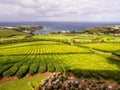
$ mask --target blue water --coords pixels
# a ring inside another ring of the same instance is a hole
[[[73,31],[80,30],[90,27],[98,26],[109,25],[120,24],[120,22],[115,22],[117,23],[113,22],[45,22],[41,21],[43,22],[0,22],[0,26],[9,26],[24,25],[40,25],[44,27],[44,29],[40,30],[36,30],[35,33],[47,33],[59,31],[67,31],[65,30]]]

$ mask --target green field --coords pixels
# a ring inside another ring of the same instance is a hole
[[[8,29],[0,29],[0,38],[3,37],[18,36],[24,36],[26,34],[24,33],[19,31]]]
[[[3,42],[0,46],[0,78],[7,77],[15,76],[22,79],[18,79],[18,80],[1,83],[0,84],[0,90],[12,90],[15,86],[19,87],[13,90],[23,90],[24,87],[25,89],[26,90],[30,90],[30,88],[26,83],[31,80],[32,81],[36,84],[44,77],[38,78],[40,77],[24,78],[22,77],[24,77],[28,74],[33,75],[37,73],[50,72],[71,72],[78,76],[79,77],[85,77],[89,78],[92,77],[97,78],[101,77],[105,79],[112,79],[118,81],[120,77],[120,62],[118,59],[109,57],[110,56],[106,56],[106,53],[113,54],[119,57],[120,53],[120,38],[118,37],[108,35],[88,34],[54,34],[34,35],[26,38],[25,34],[23,34],[21,32],[14,36],[14,34],[10,34],[10,35],[5,34],[1,35],[0,41]],[[13,40],[14,42],[14,39],[19,41],[12,43],[9,42],[9,41]],[[98,53],[95,52],[97,51],[103,53],[102,55]],[[5,44],[6,38],[8,42],[7,42]],[[25,41],[20,41],[20,39],[24,40]],[[9,88],[6,87],[7,84]]]
[[[36,35],[32,37],[38,39],[51,40],[49,39],[54,40],[54,39],[57,40],[55,39],[62,40],[68,40],[72,38],[72,36],[65,35],[59,34],[46,34],[42,35]]]
[[[33,76],[35,77],[24,78],[17,80],[10,81],[6,82],[0,83],[0,90],[32,90],[32,87],[27,83],[31,81],[32,82],[34,86],[40,83],[40,81],[44,79],[46,76],[40,76],[42,77],[37,76]]]
[[[104,51],[112,52],[120,50],[120,43],[90,43],[88,44],[78,44],[80,45],[91,48],[99,50]]]

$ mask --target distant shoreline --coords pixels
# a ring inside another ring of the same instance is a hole
[[[92,27],[100,26],[115,25],[119,25],[120,23],[120,22],[56,22],[58,21],[54,22],[49,22],[51,21],[48,22],[45,21],[41,22],[0,22],[0,26],[10,26],[25,25],[36,25],[45,27],[45,30],[43,29],[35,31],[40,34],[43,34],[55,32],[68,31],[76,31],[81,30]]]

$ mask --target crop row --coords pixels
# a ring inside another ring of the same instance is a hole
[[[43,54],[55,54],[53,53],[57,54],[72,53],[79,53],[83,52],[81,53],[91,52],[87,49],[78,47],[69,45],[64,45],[66,44],[62,45],[42,45],[30,46],[24,47],[26,46],[13,48],[1,49],[0,51],[0,55],[23,55],[32,54],[36,55]]]
[[[92,43],[90,44],[79,44],[79,45],[91,48],[104,51],[108,51],[111,52],[120,50],[120,43]]]
[[[71,71],[77,75],[77,76],[81,76],[88,77],[92,76],[97,78],[97,77],[101,76],[105,78],[112,78],[116,79],[120,78],[119,76],[120,72],[119,67],[120,69],[120,66],[119,61],[114,60],[106,58],[103,57],[98,55],[92,54],[68,54],[70,55],[66,54],[67,55],[63,54],[65,55],[31,55],[19,56],[19,58],[17,62],[11,63],[9,62],[8,64],[5,60],[6,64],[7,65],[4,65],[5,63],[2,65],[1,63],[1,66],[0,71],[3,76],[10,76],[15,75],[20,78],[27,74],[28,73],[32,75],[39,72],[42,73],[47,71],[52,72],[56,71],[57,72]],[[113,72],[116,74],[109,74]],[[12,57],[12,56],[6,56],[8,57]],[[3,64],[3,61],[2,62]],[[112,64],[113,63],[115,64]]]
[[[76,76],[81,77],[92,78],[93,77],[99,79],[102,77],[102,78],[107,79],[113,79],[117,81],[119,81],[120,79],[120,71],[114,70],[113,71],[109,70],[91,70],[79,69],[75,69],[70,72],[74,73]]]
[[[35,41],[33,42],[28,42],[18,43],[4,44],[2,45],[1,43],[0,48],[1,49],[14,48],[19,47],[30,46],[43,45],[59,45],[63,43],[54,42],[50,41]]]
[[[119,67],[120,69],[120,61],[115,60],[108,58],[103,57],[105,56],[96,55],[98,54],[89,53],[87,52],[91,52],[87,49],[82,47],[78,47],[70,45],[62,44],[49,43],[49,40],[46,44],[41,42],[32,42],[29,44],[27,43],[13,47],[6,46],[6,47],[0,49],[0,76],[12,76],[14,75],[20,78],[24,76],[28,73],[32,75],[39,72],[42,73],[47,71],[52,72],[56,71],[57,72],[71,71],[77,75],[78,76],[83,76],[88,77],[92,76],[97,77],[101,76],[105,78],[112,78],[116,79],[120,78],[119,76],[120,72]],[[117,44],[109,43],[102,43],[101,45],[105,46],[103,47],[101,46],[97,43],[94,43],[90,44],[80,44],[86,47],[88,47],[103,50],[103,48],[107,48],[104,50],[108,51],[106,50],[110,49],[110,51],[114,51],[119,50],[119,43]],[[115,75],[111,74],[112,72],[116,74]],[[115,49],[112,47],[113,45],[115,48]]]
[[[0,72],[3,76],[11,76],[15,75],[19,78],[23,77],[24,76],[28,73],[32,75],[38,72],[42,73],[47,71],[52,72],[56,71],[57,72],[63,72],[65,70],[63,66],[59,65],[60,64],[62,63],[58,62],[56,58],[57,58],[57,57],[49,55],[27,55],[23,56],[19,56],[18,60],[17,58],[18,62],[14,63],[8,63],[7,65],[7,61],[5,66],[1,65]],[[10,57],[12,56],[7,56]]]

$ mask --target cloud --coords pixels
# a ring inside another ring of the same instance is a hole
[[[29,21],[33,20],[37,21],[44,20],[51,20],[55,21],[59,20],[70,21],[119,21],[120,19],[120,0],[84,0],[0,0],[0,20],[3,21],[8,21],[6,20],[13,21],[20,21],[18,20],[24,21],[22,20],[27,21],[25,20]]]

